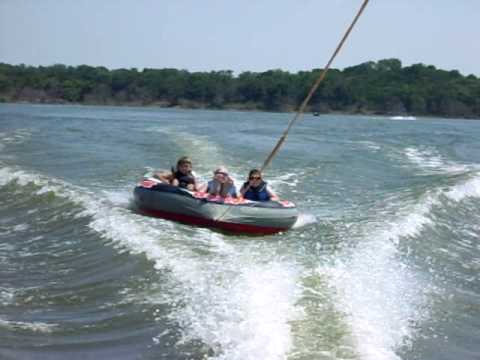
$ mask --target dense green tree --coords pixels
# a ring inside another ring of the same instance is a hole
[[[297,109],[320,74],[321,69],[291,73],[277,69],[259,73],[244,72],[235,77],[230,70],[191,73],[185,70],[171,69],[123,69],[109,70],[105,68],[82,65],[75,67],[60,64],[44,67],[33,67],[22,64],[12,65],[0,63],[0,100],[5,101],[69,102],[95,104],[158,104],[164,106],[185,106],[219,108],[242,106],[246,108],[273,111],[291,111]],[[399,59],[384,59],[376,62],[370,61],[340,70],[331,68],[324,81],[310,101],[307,111],[396,114],[400,113],[458,117],[480,117],[480,79],[472,75],[464,76],[456,70],[445,71],[430,65],[419,64],[403,67]]]

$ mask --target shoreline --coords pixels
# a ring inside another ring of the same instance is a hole
[[[0,105],[5,104],[46,105],[84,106],[128,107],[141,108],[173,109],[188,110],[228,111],[257,112],[287,114],[293,114],[297,111],[293,108],[282,111],[277,111],[265,110],[252,104],[227,104],[222,108],[205,106],[205,104],[189,102],[189,105],[171,105],[166,102],[155,102],[144,104],[137,102],[110,102],[105,103],[91,102],[71,102],[59,100],[50,101],[38,100],[31,101],[27,100],[21,100],[17,101],[0,101]],[[450,116],[434,114],[424,114],[420,115],[412,114],[386,113],[367,111],[324,111],[320,112],[309,109],[303,113],[305,115],[310,114],[314,116],[331,115],[362,116],[373,116],[390,117],[399,116],[404,117],[427,118],[451,119],[464,120],[480,120],[480,118],[459,116]],[[316,113],[319,115],[314,115]]]

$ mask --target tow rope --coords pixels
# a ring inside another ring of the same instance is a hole
[[[316,81],[311,88],[308,94],[302,103],[295,115],[289,123],[286,129],[269,155],[263,164],[261,168],[261,172],[268,167],[272,160],[279,150],[281,146],[285,141],[290,130],[294,124],[303,113],[308,103],[317,89],[325,77],[334,59],[337,55],[345,42],[357,21],[361,15],[367,4],[369,0],[365,0],[356,15],[337,47],[327,64]]]

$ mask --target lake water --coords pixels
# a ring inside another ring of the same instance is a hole
[[[131,208],[132,190],[141,175],[154,169],[169,169],[179,156],[191,155],[197,175],[206,182],[217,165],[227,165],[240,186],[250,168],[261,166],[293,114],[139,108],[0,104],[0,359],[223,359],[227,360],[312,359],[480,359],[480,121],[426,118],[411,120],[369,116],[305,115],[292,130],[286,143],[266,173],[266,179],[281,197],[295,202],[302,213],[294,229],[285,233],[261,237],[235,236],[136,214]]]

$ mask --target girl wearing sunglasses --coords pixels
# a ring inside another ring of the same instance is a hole
[[[277,195],[269,188],[267,182],[263,181],[261,172],[257,169],[253,169],[249,172],[248,181],[243,184],[240,190],[241,195],[246,199],[256,201],[263,201],[278,200]]]

